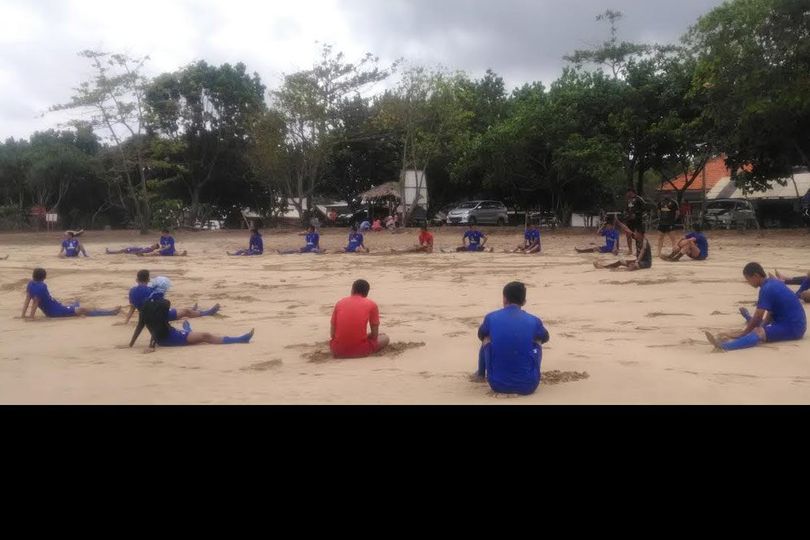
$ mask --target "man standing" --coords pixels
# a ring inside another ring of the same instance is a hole
[[[646,204],[643,198],[640,197],[634,189],[630,188],[626,193],[627,208],[625,214],[625,223],[630,232],[626,234],[628,249],[628,254],[633,254],[632,242],[634,238],[634,233],[638,233],[645,234],[644,226],[643,222]]]
[[[380,320],[378,306],[368,296],[370,289],[370,284],[364,280],[356,280],[352,286],[351,295],[339,301],[334,308],[331,321],[331,332],[330,349],[334,357],[340,359],[360,358],[367,357],[387,347],[389,343],[389,339],[387,335],[379,333]],[[366,333],[369,327],[371,332]]]
[[[503,290],[503,309],[487,315],[478,331],[478,337],[483,342],[479,354],[478,370],[473,377],[474,382],[488,382],[495,393],[529,395],[535,392],[540,383],[541,376],[542,344],[549,342],[549,334],[539,318],[522,310],[526,300],[526,288],[523,283],[514,282],[506,285]]]
[[[658,257],[661,257],[665,237],[669,237],[672,247],[671,251],[675,252],[677,240],[673,231],[678,215],[678,206],[677,202],[668,196],[664,196],[662,200],[658,203],[659,222],[658,229],[659,233],[658,252]]]

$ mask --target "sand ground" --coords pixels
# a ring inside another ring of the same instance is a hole
[[[802,231],[770,231],[763,233],[710,232],[711,257],[707,262],[670,264],[656,259],[651,270],[631,273],[596,270],[591,263],[595,255],[575,255],[572,247],[597,240],[584,232],[543,232],[543,256],[515,256],[502,253],[377,256],[344,255],[228,258],[223,251],[246,246],[246,232],[176,233],[179,248],[189,250],[189,258],[156,259],[103,255],[104,247],[150,244],[154,239],[131,232],[89,232],[82,238],[92,258],[73,260],[57,259],[61,233],[0,234],[0,256],[11,255],[0,263],[0,403],[183,404],[755,404],[810,403],[810,340],[765,346],[732,354],[713,354],[701,331],[741,328],[740,306],[752,306],[758,293],[743,281],[740,269],[751,260],[798,275],[810,270],[810,235]],[[123,305],[139,268],[170,277],[175,285],[169,296],[175,306],[222,304],[221,316],[192,320],[194,329],[235,336],[255,327],[256,337],[250,345],[189,347],[144,354],[146,336],[137,349],[125,349],[134,326],[122,327],[123,317],[25,322],[19,319],[26,285],[35,266],[47,268],[49,288],[56,299],[103,307]],[[478,346],[475,330],[485,314],[500,307],[503,284],[518,279],[529,285],[527,310],[541,317],[552,335],[544,350],[542,369],[549,377],[536,394],[522,399],[493,396],[486,387],[467,381],[476,366]],[[380,357],[348,361],[325,360],[331,310],[357,277],[371,281],[371,297],[381,306],[382,330],[391,336],[395,349]],[[415,244],[417,230],[401,234],[369,233],[366,245],[379,250]],[[298,247],[303,241],[297,233],[267,230],[264,242],[269,249]],[[510,228],[492,229],[490,243],[499,251],[521,242],[521,230]],[[460,240],[461,228],[435,231],[438,247],[454,247]],[[321,245],[332,249],[345,243],[346,230],[325,229]]]

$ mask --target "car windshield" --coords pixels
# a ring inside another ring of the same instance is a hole
[[[466,203],[463,203],[457,206],[457,209],[473,209],[477,207],[479,203],[475,202],[470,202]]]
[[[717,202],[712,203],[707,206],[707,210],[717,210],[724,211],[733,210],[736,205],[736,201],[723,201]]]

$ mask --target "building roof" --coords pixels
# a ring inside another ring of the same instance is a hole
[[[398,200],[401,200],[401,188],[399,182],[389,182],[373,188],[361,194],[360,197],[365,201],[388,197],[392,197]]]
[[[725,178],[730,178],[731,172],[727,167],[725,163],[726,155],[720,155],[708,161],[703,172],[699,175],[686,191],[691,192],[697,191],[702,193],[704,177],[706,182],[706,192],[712,190],[719,182]],[[659,191],[667,191],[682,190],[692,173],[690,170],[689,177],[682,175],[669,180],[673,183],[665,182]],[[676,185],[674,190],[672,184]]]
[[[738,198],[743,198],[751,200],[764,200],[795,199],[804,197],[810,190],[810,172],[806,171],[802,171],[794,174],[792,178],[788,178],[784,179],[785,185],[774,182],[768,190],[760,192],[756,192],[745,194],[742,189],[737,187],[730,177],[726,177],[716,184],[707,195],[707,199]]]

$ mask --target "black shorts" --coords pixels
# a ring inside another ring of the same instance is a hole
[[[658,229],[659,232],[664,233],[669,233],[673,231],[674,229],[674,225],[670,224],[669,225],[665,224],[659,224]]]
[[[652,266],[652,262],[649,260],[642,260],[638,262],[638,268],[641,270],[646,269],[650,269]]]
[[[639,219],[628,219],[626,223],[627,226],[631,231],[645,233],[643,221]]]

